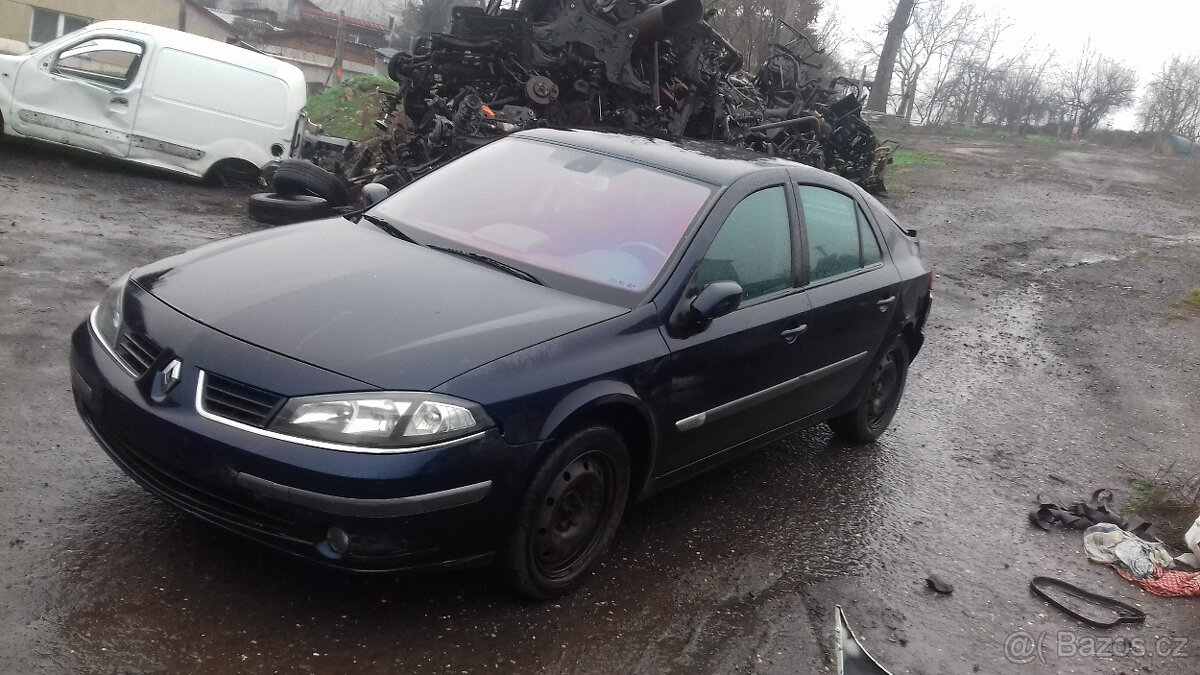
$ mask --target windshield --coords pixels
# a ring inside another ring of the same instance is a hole
[[[481,252],[529,272],[549,285],[598,298],[612,297],[611,289],[634,294],[644,292],[657,277],[688,227],[714,190],[710,186],[642,165],[586,151],[519,138],[507,138],[481,148],[410,185],[372,210],[373,214],[387,218],[422,243],[446,245]],[[599,286],[599,293],[588,293],[587,285]]]

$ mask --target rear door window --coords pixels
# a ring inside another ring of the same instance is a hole
[[[797,185],[796,190],[803,214],[809,263],[809,279],[811,283],[847,274],[882,261],[881,250],[869,224],[853,199],[839,192],[817,186]]]

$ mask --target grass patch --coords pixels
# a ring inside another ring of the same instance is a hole
[[[1192,289],[1181,299],[1172,304],[1173,308],[1188,312],[1194,315],[1200,316],[1200,286]]]
[[[398,88],[397,83],[387,78],[370,75],[363,75],[335,86],[309,98],[306,104],[310,119],[323,127],[325,134],[362,141],[376,133],[372,123],[378,116],[382,100],[379,89],[394,94]]]
[[[1032,144],[1038,145],[1055,146],[1061,146],[1065,144],[1063,141],[1055,137],[1036,134],[1028,134],[1024,138]]]
[[[1136,477],[1130,481],[1130,498],[1123,511],[1126,516],[1135,515],[1154,524],[1154,531],[1161,540],[1169,546],[1182,549],[1186,548],[1183,537],[1200,512],[1200,474],[1182,478],[1174,476],[1173,465],[1154,477]]]
[[[945,166],[950,163],[946,160],[930,154],[912,150],[898,149],[893,156],[893,166],[900,168],[902,167],[920,165],[941,166]]]
[[[1161,489],[1152,479],[1139,477],[1130,480],[1130,488],[1131,496],[1125,508],[1132,513],[1138,514],[1147,509],[1160,497]]]

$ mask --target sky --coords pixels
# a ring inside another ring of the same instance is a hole
[[[1000,2],[976,0],[974,6],[994,20],[1004,16],[1011,25],[1000,48],[1008,55],[1027,47],[1039,54],[1055,53],[1055,62],[1064,65],[1074,62],[1089,40],[1097,52],[1133,67],[1138,73],[1140,90],[1172,55],[1200,55],[1200,0],[1004,0]],[[829,0],[827,10],[840,15],[843,31],[849,36],[882,42],[882,34],[873,34],[873,29],[889,20],[896,0]],[[1117,128],[1132,128],[1134,124],[1133,108],[1115,116],[1112,122]],[[843,49],[851,58],[857,49],[848,43]],[[952,6],[961,0],[947,0]]]

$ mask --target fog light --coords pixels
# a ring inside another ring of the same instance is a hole
[[[338,527],[331,527],[327,532],[326,542],[330,550],[339,556],[346,554],[350,547],[350,537],[344,530]]]

